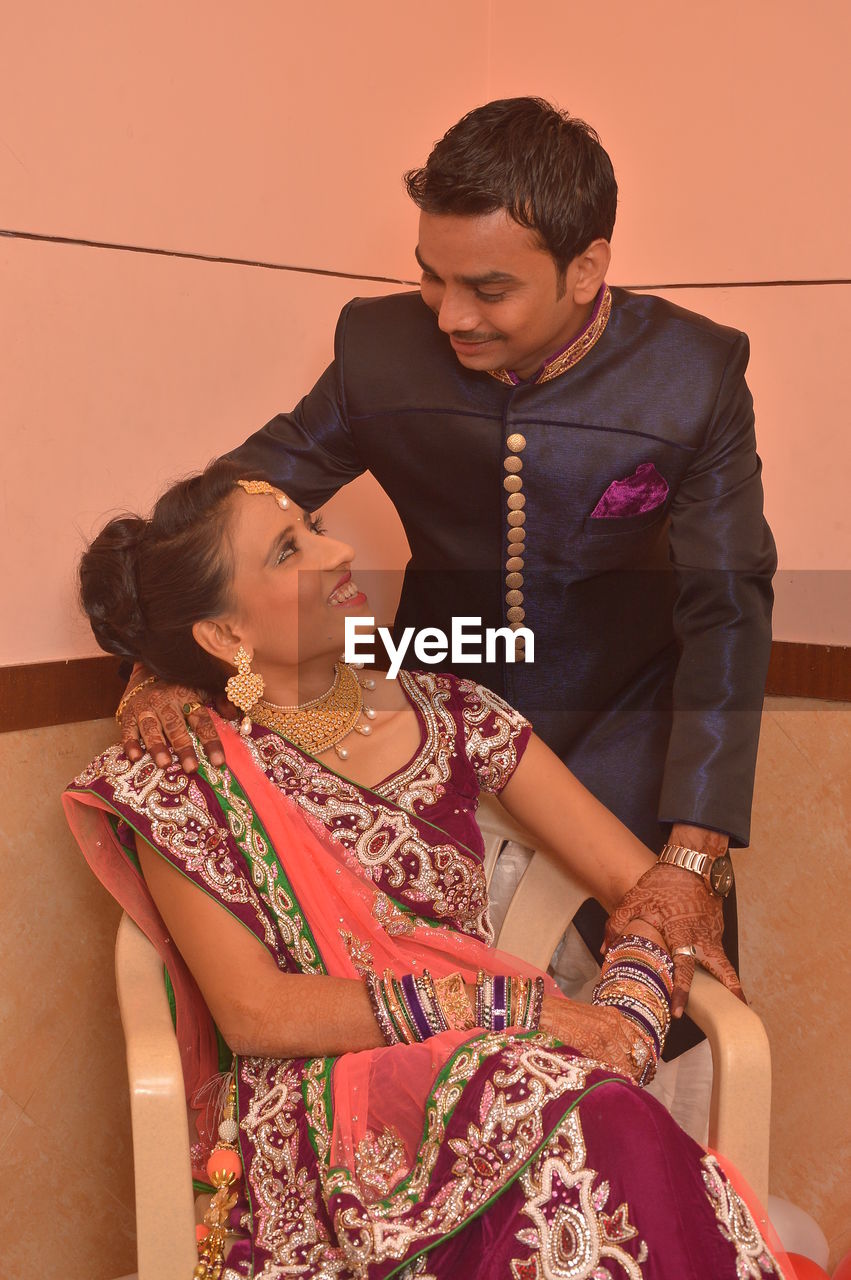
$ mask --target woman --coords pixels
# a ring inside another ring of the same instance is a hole
[[[193,688],[228,694],[245,714],[239,727],[218,722],[226,764],[202,760],[196,775],[112,748],[81,774],[65,796],[69,820],[94,869],[161,951],[176,995],[178,1037],[190,1095],[216,1074],[217,1053],[235,1054],[209,1174],[218,1187],[198,1275],[354,1277],[562,1277],[729,1277],[781,1275],[778,1265],[724,1174],[634,1082],[649,1079],[668,1024],[673,972],[663,937],[674,912],[632,922],[628,938],[611,947],[593,1005],[574,1004],[529,965],[493,950],[475,809],[479,790],[497,791],[509,811],[579,874],[599,901],[613,907],[654,862],[652,855],[584,790],[513,709],[473,682],[425,672],[371,678],[339,662],[346,616],[367,606],[351,575],[352,549],[322,535],[316,521],[266,482],[219,463],[163,496],[150,520],[112,520],[82,559],[82,597],[100,645],[141,660],[157,677],[185,685],[190,716]],[[241,1234],[221,1271],[217,1259],[226,1218]],[[203,1168],[212,1138],[203,1122],[192,1157]]]

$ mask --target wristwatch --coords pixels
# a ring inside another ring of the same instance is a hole
[[[658,861],[663,864],[678,866],[702,876],[710,890],[717,896],[727,897],[733,883],[733,870],[731,858],[726,854],[714,857],[706,853],[673,844],[666,844],[661,851]]]

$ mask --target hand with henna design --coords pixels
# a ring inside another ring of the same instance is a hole
[[[735,970],[725,954],[721,942],[723,930],[722,899],[711,892],[702,876],[680,867],[658,864],[647,870],[624,897],[610,916],[606,928],[604,948],[611,946],[618,937],[627,932],[632,921],[640,920],[653,926],[661,935],[674,964],[673,1017],[682,1017],[697,962],[745,1003],[745,996]],[[677,948],[695,946],[696,956],[675,953]]]
[[[203,704],[208,699],[205,692],[182,685],[172,685],[160,680],[150,681],[150,673],[143,666],[136,664],[123,699],[123,707],[119,720],[123,748],[129,760],[138,760],[147,748],[158,767],[165,768],[172,762],[172,750],[178,757],[184,771],[188,773],[197,770],[198,762],[189,732],[190,726],[197,735],[212,764],[221,766],[225,761],[224,752],[208,710]],[[222,700],[229,716],[235,714],[226,701]]]
[[[637,1082],[642,1073],[644,1063],[635,1061],[633,1050],[641,1040],[634,1026],[615,1008],[582,1003],[556,997],[545,997],[541,1010],[540,1030],[552,1035],[585,1056],[606,1064]]]

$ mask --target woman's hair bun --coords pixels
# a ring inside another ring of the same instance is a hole
[[[98,644],[107,652],[137,660],[143,651],[145,622],[139,599],[139,557],[149,523],[137,516],[128,515],[111,520],[93,541],[81,559],[79,575],[81,603],[88,617]]]

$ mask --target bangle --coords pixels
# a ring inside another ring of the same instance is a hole
[[[673,982],[673,966],[670,956],[654,943],[638,935],[629,935],[619,940],[606,954],[599,981],[593,992],[592,1001],[593,1005],[614,1007],[635,1029],[640,1037],[632,1053],[636,1064],[640,1066],[637,1054],[645,1059],[638,1084],[645,1084],[652,1078],[670,1026]]]
[[[151,675],[140,682],[125,694],[120,701],[115,713],[115,718],[120,726],[121,721],[121,717],[129,701],[143,688],[157,681],[158,677],[155,675]]]
[[[433,986],[437,1002],[448,1027],[460,1030],[473,1030],[476,1025],[474,1009],[466,991],[462,975],[456,971],[444,978],[433,980]]]
[[[364,979],[374,1017],[387,1044],[392,1045],[402,1042],[402,1038],[399,1034],[393,1021],[382,999],[380,990],[381,984],[380,980],[374,972],[366,972]]]
[[[479,969],[476,981],[476,1025],[488,1031],[503,1031],[510,1026],[518,1026],[528,1030],[537,1031],[539,1026],[545,986],[543,977],[529,978],[490,975]]]

